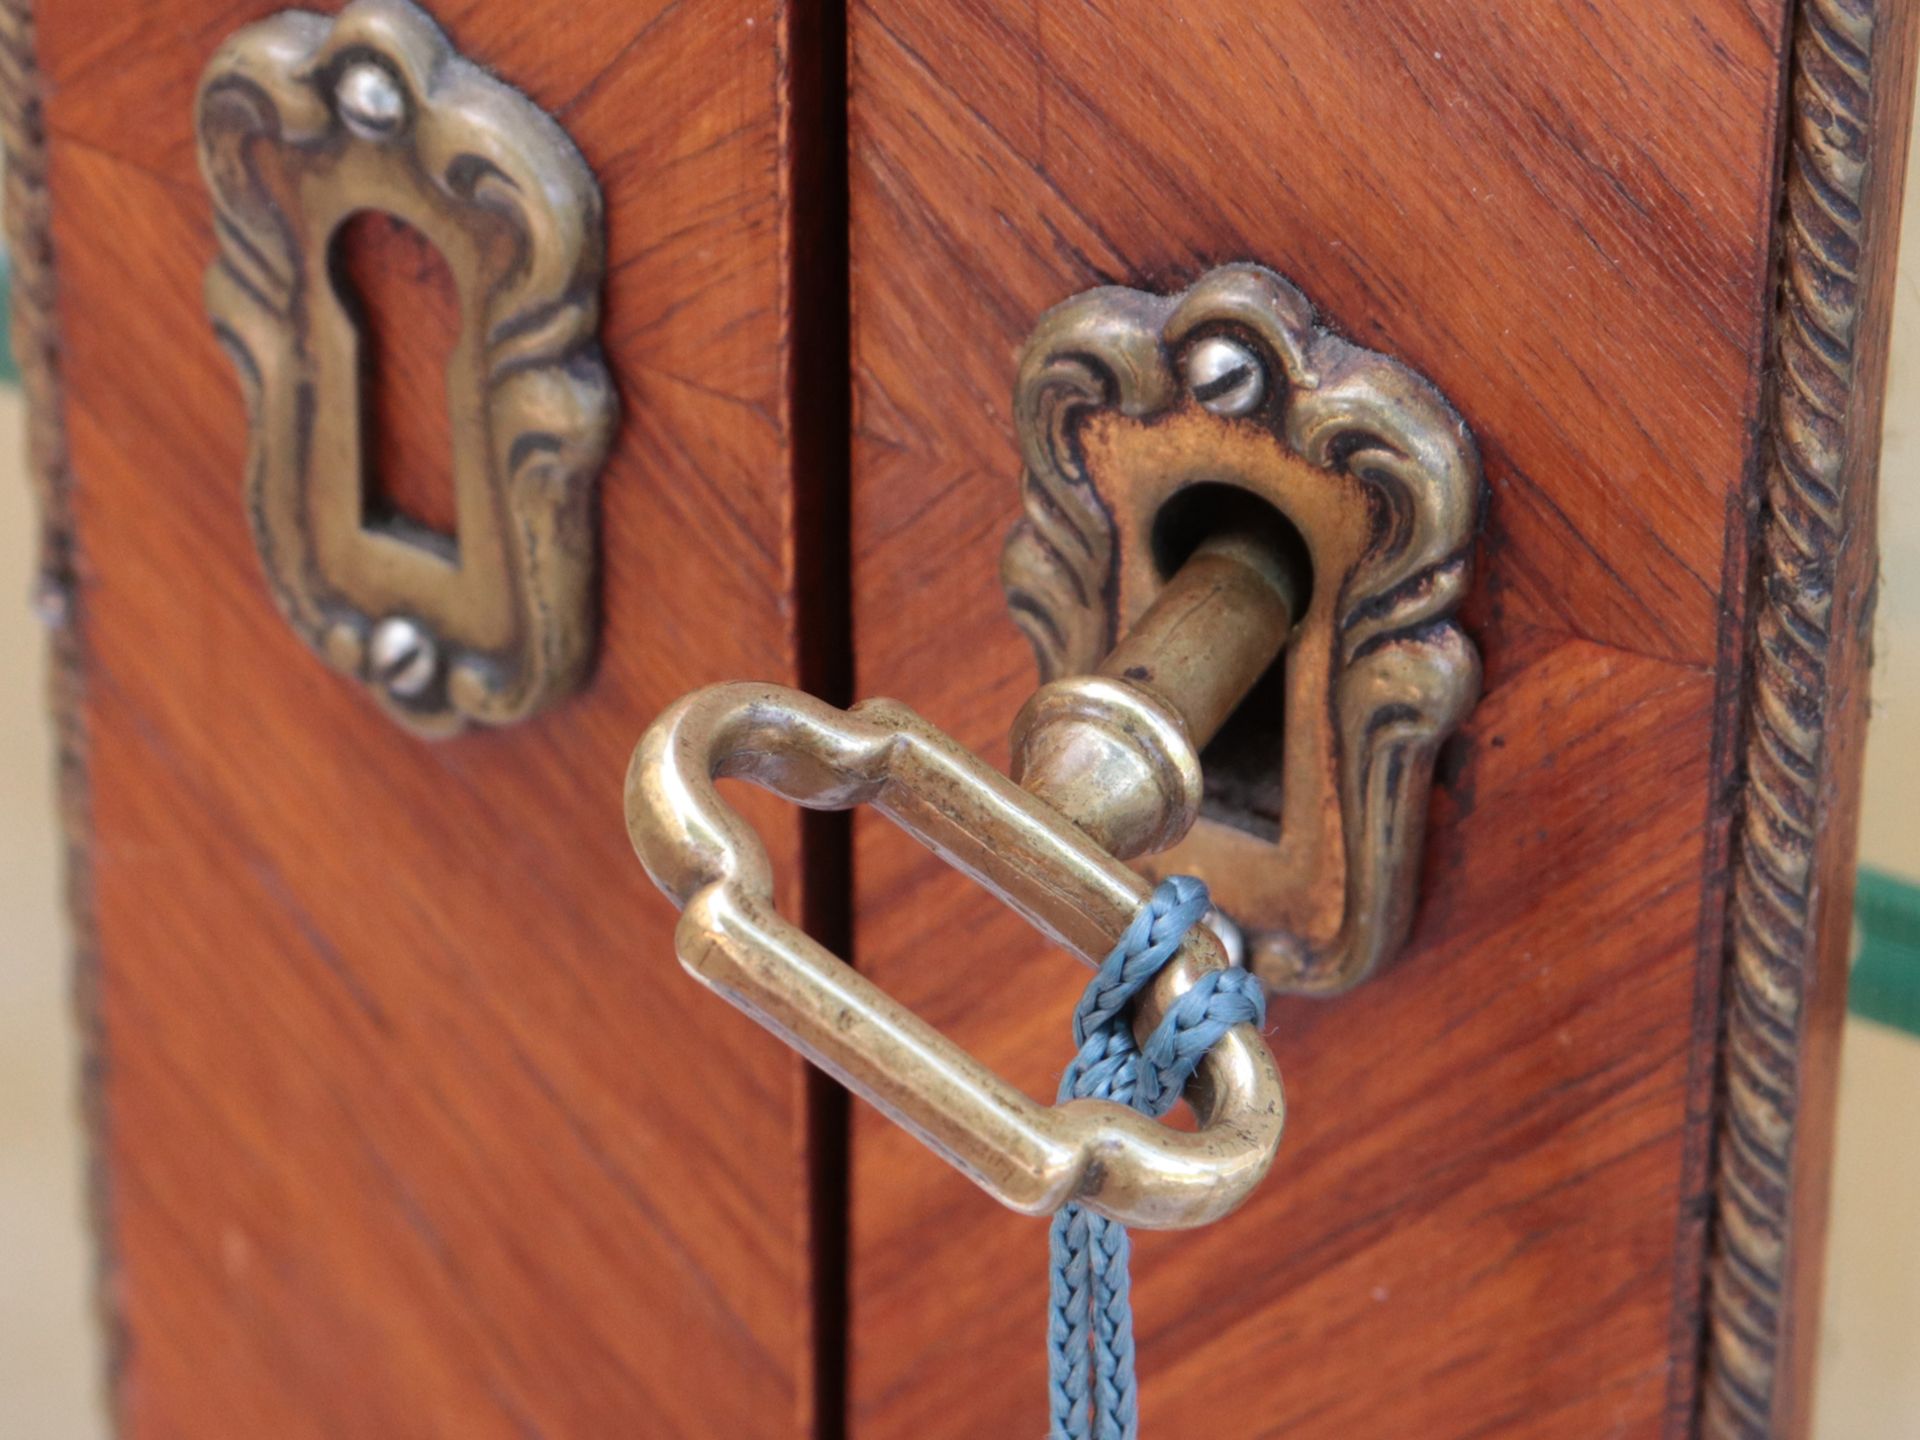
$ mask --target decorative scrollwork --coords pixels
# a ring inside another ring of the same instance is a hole
[[[458,55],[424,13],[405,0],[356,0],[336,17],[289,10],[237,32],[211,59],[197,96],[201,167],[214,196],[220,252],[207,277],[207,308],[239,371],[252,419],[246,499],[259,552],[280,608],[311,645],[339,669],[365,679],[394,716],[425,734],[519,719],[578,683],[591,661],[594,478],[611,438],[616,400],[596,342],[604,254],[601,198],[586,165],[558,125],[523,96]],[[373,520],[364,511],[359,335],[328,271],[337,228],[363,211],[387,212],[414,226],[443,252],[458,287],[463,319],[449,368],[458,536],[439,536],[399,517]]]
[[[1253,265],[1218,268],[1180,296],[1109,287],[1077,295],[1044,317],[1024,355],[1014,403],[1024,462],[1023,515],[1004,549],[1002,573],[1014,618],[1032,642],[1043,680],[1091,671],[1165,578],[1154,554],[1161,517],[1184,489],[1224,483],[1267,501],[1298,530],[1311,564],[1313,597],[1288,649],[1284,720],[1276,718],[1271,744],[1285,771],[1277,839],[1206,819],[1153,868],[1200,875],[1249,934],[1252,964],[1277,988],[1328,994],[1359,982],[1402,942],[1409,923],[1434,752],[1478,697],[1478,654],[1451,617],[1466,590],[1481,491],[1478,457],[1462,423],[1431,385],[1394,360],[1356,346],[1317,324],[1307,299],[1280,277]],[[1184,371],[1199,345],[1223,335],[1260,366],[1233,408],[1208,403]]]
[[[1847,420],[1856,398],[1877,12],[1876,0],[1807,0],[1797,10],[1792,56],[1785,198],[1757,575],[1753,586],[1749,689],[1743,705],[1742,777],[1730,921],[1707,1303],[1706,1367],[1701,1409],[1701,1433],[1722,1440],[1760,1440],[1781,1433],[1781,1353],[1787,1318],[1806,1001],[1820,942],[1816,888],[1836,679],[1830,672],[1836,632],[1836,583],[1852,520],[1865,507],[1848,496],[1857,442]]]

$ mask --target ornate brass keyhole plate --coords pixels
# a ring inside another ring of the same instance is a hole
[[[559,126],[525,97],[460,56],[422,11],[403,0],[357,0],[336,17],[290,10],[236,32],[211,59],[198,92],[200,163],[214,200],[219,252],[205,284],[208,311],[239,372],[251,415],[246,505],[272,592],[292,625],[333,667],[362,680],[395,718],[424,735],[520,720],[581,682],[591,662],[595,557],[594,480],[614,430],[615,395],[596,343],[604,252],[601,197],[587,166]],[[422,233],[448,261],[462,313],[447,377],[457,534],[449,538],[367,513],[369,462],[362,402],[362,338],[329,273],[330,250],[339,227],[367,210],[396,216]]]
[[[1260,710],[1239,727],[1277,781],[1278,803],[1260,825],[1206,813],[1182,843],[1143,863],[1150,874],[1196,874],[1247,936],[1249,964],[1275,989],[1333,994],[1362,980],[1403,943],[1412,916],[1434,753],[1478,698],[1478,653],[1451,616],[1465,592],[1483,482],[1476,452],[1462,423],[1430,383],[1390,358],[1357,347],[1317,324],[1307,299],[1272,272],[1248,265],[1219,268],[1180,296],[1104,287],[1065,301],[1041,321],[1024,355],[1015,402],[1025,469],[1024,511],[1002,558],[1011,611],[1033,644],[1044,680],[1090,672],[1145,611],[1181,556],[1168,554],[1170,517],[1235,496],[1271,506],[1298,533],[1311,574],[1311,596],[1282,658],[1282,683],[1258,688],[1244,704]]]

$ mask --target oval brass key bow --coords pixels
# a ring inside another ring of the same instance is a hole
[[[1152,888],[1065,818],[901,705],[876,699],[843,711],[784,687],[733,682],[697,692],[675,703],[642,737],[627,775],[626,802],[630,836],[651,878],[684,909],[676,934],[678,954],[693,973],[955,1164],[1005,1205],[1041,1214],[1074,1200],[1130,1226],[1169,1228],[1206,1224],[1244,1200],[1272,1164],[1284,1119],[1279,1077],[1264,1042],[1251,1026],[1240,1026],[1210,1053],[1188,1091],[1202,1128],[1183,1133],[1104,1100],[1042,1106],[980,1064],[777,913],[768,853],[753,830],[717,793],[715,777],[743,777],[810,808],[841,809],[867,803],[1005,899],[1053,939],[1097,964]],[[1228,964],[1216,938],[1197,929],[1140,1007],[1145,1028],[1204,970]]]

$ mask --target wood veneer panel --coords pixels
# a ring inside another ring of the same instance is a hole
[[[236,383],[200,309],[201,276],[215,249],[191,142],[192,89],[214,44],[272,3],[86,3],[47,6],[42,26],[84,631],[81,718],[90,760],[108,1294],[124,1342],[114,1404],[127,1437],[790,1436],[814,1433],[815,1285],[807,1081],[783,1047],[688,987],[671,957],[671,915],[635,865],[621,823],[619,783],[632,741],[660,706],[691,685],[743,674],[803,682],[809,556],[793,517],[814,506],[798,441],[793,260],[804,228],[791,77],[795,27],[814,23],[774,3],[442,5],[437,16],[460,46],[560,114],[606,191],[610,255],[604,339],[625,417],[603,480],[604,620],[598,669],[586,693],[521,727],[429,745],[407,737],[308,653],[273,610],[239,500],[245,425]],[[396,338],[405,455],[444,445],[444,401],[404,332]],[[792,901],[801,891],[799,820],[774,808],[761,817]],[[394,296],[378,265],[418,264],[375,238],[358,258]]]
[[[1256,259],[1298,282],[1335,326],[1429,375],[1462,412],[1484,451],[1491,495],[1468,622],[1488,662],[1485,700],[1442,761],[1417,930],[1398,968],[1337,1003],[1277,1002],[1271,1028],[1293,1110],[1275,1175],[1241,1214],[1199,1235],[1142,1237],[1136,1274],[1146,1433],[1579,1437],[1686,1433],[1695,1417],[1728,840],[1769,320],[1787,7],[1717,0],[1682,7],[1205,0],[1174,6],[867,0],[853,9],[851,153],[855,327],[854,613],[859,692],[898,696],[994,758],[1034,671],[999,597],[997,551],[1017,509],[1010,397],[1017,347],[1045,307],[1096,282],[1179,288],[1216,263]],[[1043,1227],[1000,1212],[938,1161],[862,1109],[854,1132],[850,1428],[860,1440],[1030,1433],[1043,1416]],[[883,825],[861,825],[856,850],[858,948],[864,970],[1038,1096],[1052,1093],[1082,972]]]

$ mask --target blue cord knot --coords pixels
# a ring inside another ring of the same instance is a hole
[[[1075,1010],[1072,1033],[1079,1050],[1063,1074],[1058,1098],[1106,1098],[1158,1118],[1170,1109],[1207,1052],[1235,1025],[1264,1023],[1265,993],[1257,978],[1242,970],[1209,971],[1175,1001],[1144,1047],[1137,1045],[1129,1018],[1131,1002],[1172,959],[1190,931],[1211,909],[1206,886],[1193,877],[1173,876],[1160,883],[1096,973]],[[1055,1214],[1050,1233],[1049,1394],[1050,1440],[1134,1440],[1139,1430],[1128,1265],[1130,1245],[1124,1226],[1071,1203]]]

